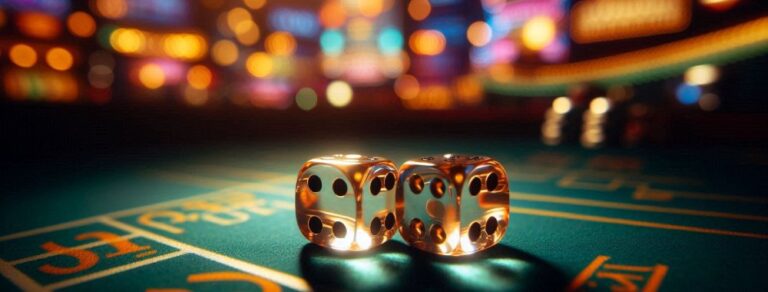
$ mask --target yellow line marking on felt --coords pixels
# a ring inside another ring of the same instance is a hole
[[[44,291],[43,287],[35,281],[8,263],[4,261],[0,260],[0,274],[8,279],[18,287],[25,291]]]
[[[526,193],[510,192],[510,199],[517,200],[554,203],[605,208],[662,213],[720,218],[768,222],[768,217],[763,216],[738,214],[712,211],[708,211],[678,208],[663,207],[614,202],[586,199],[572,198],[556,196],[539,195]]]
[[[701,180],[692,178],[669,176],[653,175],[638,173],[615,171],[581,169],[571,170],[565,171],[566,175],[579,176],[589,178],[616,178],[635,183],[673,184],[696,185],[701,185],[705,184]]]
[[[51,284],[44,287],[46,289],[52,290],[59,289],[98,279],[137,268],[155,263],[187,254],[187,252],[180,250],[163,255],[151,258],[141,261],[139,261],[124,265],[93,273],[79,277],[74,278]]]
[[[760,234],[707,228],[687,226],[653,222],[625,219],[588,215],[564,212],[528,208],[510,207],[510,212],[514,213],[538,216],[550,217],[577,220],[606,223],[642,227],[662,229],[682,231],[710,234],[743,237],[762,239],[768,239],[768,234]]]
[[[220,272],[214,272],[195,274],[189,275],[187,279],[188,283],[212,282],[233,281],[241,281],[248,282],[259,287],[264,292],[278,292],[282,290],[280,286],[269,280],[250,274],[227,271]]]
[[[237,186],[234,187],[210,192],[194,196],[138,207],[109,213],[97,216],[89,217],[77,220],[34,229],[29,230],[7,235],[0,237],[0,242],[16,239],[59,230],[76,227],[93,223],[97,223],[100,216],[120,217],[134,215],[148,210],[157,209],[175,206],[186,201],[201,199],[217,196],[231,190],[235,190]]]
[[[98,220],[105,224],[133,233],[139,234],[142,236],[175,248],[192,253],[210,260],[226,265],[244,272],[268,279],[297,290],[306,291],[311,289],[304,279],[296,276],[250,263],[187,244],[155,234],[107,217],[102,217]]]
[[[512,162],[508,162],[504,164],[510,166],[507,171],[511,180],[525,180],[526,178],[533,181],[543,182],[555,178],[561,178],[567,176],[574,176],[586,178],[619,179],[633,183],[673,184],[696,185],[705,185],[701,180],[690,178],[670,176],[649,175],[636,172],[599,170],[591,169],[564,169],[560,167],[545,166],[533,164],[516,164]]]
[[[625,271],[636,272],[643,272],[641,273],[649,272],[653,271],[654,267],[652,266],[631,266],[627,265],[611,264],[606,264],[602,266],[606,269],[613,270]]]
[[[114,217],[121,217],[133,215],[150,210],[177,206],[184,202],[209,198],[224,195],[228,192],[235,191],[256,190],[260,187],[270,187],[263,183],[242,183],[240,184],[188,197],[138,207],[104,214],[67,222],[29,230],[2,236],[0,236],[0,242],[16,239],[59,230],[76,227],[98,222],[99,218],[103,216]],[[262,193],[268,195],[286,196],[282,193],[275,194],[269,193]],[[294,190],[290,189],[290,196],[293,197]],[[282,192],[287,190],[280,189]]]
[[[684,191],[671,191],[673,197],[695,199],[705,200],[724,201],[730,201],[751,203],[768,204],[768,198],[760,197],[737,196],[733,195],[725,195],[708,193],[704,193]]]
[[[269,179],[274,182],[295,183],[296,179],[296,175],[286,175],[286,173],[280,172],[259,171],[246,168],[214,165],[193,165],[186,168],[190,169],[199,170],[206,173],[216,173],[231,176],[235,178],[254,179],[258,180]]]
[[[104,241],[100,240],[72,247],[69,247],[66,249],[53,252],[50,252],[16,260],[10,262],[8,263],[14,266],[25,263],[58,255],[63,254],[71,250],[83,250],[112,243],[114,242],[133,239],[140,236],[137,234],[129,234],[110,240]]]
[[[135,255],[136,258],[140,258],[157,254],[157,250],[152,250],[148,251],[138,254]]]
[[[295,191],[293,186],[287,187],[277,187],[273,184],[260,182],[247,182],[234,180],[214,178],[177,172],[159,170],[150,172],[153,176],[172,181],[212,188],[229,188],[235,186],[241,186],[241,188],[248,190],[256,190],[270,193],[268,194],[283,195],[293,197]],[[272,180],[267,180],[271,182]]]

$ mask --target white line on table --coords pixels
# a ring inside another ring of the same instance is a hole
[[[187,244],[146,231],[108,217],[100,217],[99,221],[105,224],[133,233],[139,234],[144,237],[148,238],[183,251],[185,251],[231,267],[244,272],[268,279],[296,290],[305,291],[311,290],[305,280],[297,276],[250,263],[207,250]]]

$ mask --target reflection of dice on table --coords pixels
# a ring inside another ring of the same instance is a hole
[[[437,254],[450,255],[470,254],[491,247],[500,241],[504,234],[509,220],[509,188],[505,170],[501,164],[490,157],[446,154],[441,156],[426,157],[406,162],[400,169],[400,183],[398,187],[398,217],[401,223],[400,232],[404,239],[417,248]]]
[[[395,213],[395,184],[397,180],[397,169],[392,162],[384,158],[355,155],[335,155],[313,159],[305,163],[299,173],[296,186],[296,210],[297,222],[302,233],[308,240],[319,245],[341,250],[364,250],[384,243],[394,235],[397,224]]]

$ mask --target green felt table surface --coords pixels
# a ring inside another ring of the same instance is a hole
[[[535,142],[420,139],[380,140],[297,143],[264,142],[248,145],[180,148],[155,152],[149,157],[130,155],[91,160],[83,163],[60,161],[48,168],[40,164],[16,170],[20,173],[3,181],[4,193],[0,201],[0,290],[33,290],[37,289],[158,291],[245,290],[393,290],[412,289],[443,290],[565,290],[606,291],[622,289],[676,291],[768,290],[768,197],[765,192],[768,157],[760,148],[700,149],[588,150],[575,147],[547,147]],[[335,153],[358,153],[387,157],[399,164],[410,158],[445,152],[490,155],[504,164],[510,179],[510,226],[504,239],[492,249],[464,257],[438,257],[412,249],[398,236],[382,246],[366,252],[333,252],[309,243],[298,231],[294,212],[294,191],[297,172],[303,162],[313,157]]]

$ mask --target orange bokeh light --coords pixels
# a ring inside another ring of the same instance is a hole
[[[265,48],[269,53],[280,56],[288,56],[292,55],[295,51],[297,46],[295,38],[291,34],[287,32],[278,31],[271,34],[266,38],[265,43]]]
[[[51,49],[47,52],[45,57],[47,62],[50,67],[56,70],[61,71],[65,71],[71,68],[74,62],[74,58],[72,54],[67,50],[60,47],[56,47]]]
[[[33,48],[28,45],[24,44],[17,44],[12,46],[9,52],[9,57],[13,63],[20,67],[27,68],[34,66],[37,61],[37,52]]]
[[[415,20],[420,21],[426,19],[429,15],[431,11],[431,6],[428,0],[411,0],[409,4],[407,9],[410,16]]]
[[[106,18],[114,19],[118,19],[124,17],[128,10],[128,5],[126,0],[96,0],[95,5],[95,10],[101,15]]]
[[[337,0],[333,0],[326,3],[321,9],[319,13],[319,18],[320,22],[324,27],[329,28],[338,28],[344,25],[347,17],[347,12],[341,1]]]
[[[6,14],[4,10],[0,9],[0,28],[4,26],[7,20],[7,18]]]
[[[159,65],[151,63],[148,63],[141,67],[138,73],[139,81],[147,88],[151,89],[155,89],[159,88],[165,84],[166,79],[166,75],[163,69]]]
[[[470,43],[475,46],[480,47],[485,45],[489,43],[492,37],[492,31],[490,26],[486,22],[480,21],[476,21],[469,26],[467,30],[467,38]]]
[[[244,4],[249,8],[255,10],[257,10],[263,7],[267,2],[266,0],[243,0]]]
[[[417,97],[420,91],[420,85],[418,80],[414,76],[405,74],[401,76],[395,80],[394,87],[395,92],[401,99],[405,99],[409,100]]]
[[[255,52],[249,56],[246,62],[246,70],[250,73],[255,77],[263,78],[270,76],[273,72],[274,63],[272,58],[267,54],[263,52]]]
[[[96,29],[96,23],[93,17],[87,13],[80,11],[78,11],[71,14],[67,19],[67,26],[70,32],[74,35],[80,37],[90,37],[95,33]]]
[[[17,25],[20,31],[24,34],[31,37],[43,39],[52,39],[58,37],[61,32],[61,25],[57,18],[47,14],[36,12],[22,12],[17,17]]]
[[[412,51],[417,54],[433,56],[441,53],[445,50],[446,40],[442,33],[436,30],[418,30],[411,35],[409,41],[409,45]]]
[[[187,80],[190,86],[196,89],[205,89],[209,87],[212,81],[213,77],[212,73],[209,68],[203,65],[195,65],[188,70],[187,75]]]
[[[213,61],[220,65],[225,66],[231,65],[236,62],[239,56],[239,50],[237,46],[234,42],[227,40],[219,40],[213,45],[212,50],[212,57]]]

